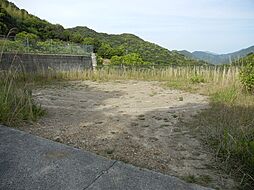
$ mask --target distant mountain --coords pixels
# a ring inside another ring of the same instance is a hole
[[[177,51],[180,53],[192,59],[201,60],[205,61],[212,64],[229,64],[249,54],[254,52],[254,46],[251,46],[251,47],[237,51],[232,53],[224,54],[217,54],[209,52],[199,51],[189,52],[185,50],[181,51]]]
[[[191,58],[192,59],[196,59],[196,57],[190,52],[186,50],[182,50],[177,52],[179,52],[179,53],[186,56],[187,57]]]

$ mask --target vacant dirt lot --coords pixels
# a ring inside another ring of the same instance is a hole
[[[208,108],[208,102],[207,97],[175,90],[163,89],[158,82],[122,81],[100,83],[88,81],[77,82],[61,83],[57,85],[51,85],[34,91],[35,100],[37,101],[47,110],[48,114],[37,123],[28,127],[26,126],[22,129],[37,135],[87,150],[106,157],[113,159],[121,160],[127,163],[183,178],[188,181],[200,183],[212,187],[216,187],[224,189],[232,189],[233,182],[213,167],[214,163],[212,157],[202,144],[183,123],[203,109]]]

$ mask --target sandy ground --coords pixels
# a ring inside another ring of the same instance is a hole
[[[52,85],[35,90],[34,95],[35,99],[47,110],[48,114],[37,123],[29,127],[25,126],[22,129],[34,134],[60,142],[79,148],[84,149],[109,158],[123,161],[138,166],[190,180],[196,181],[204,185],[221,189],[233,189],[233,181],[214,167],[213,157],[209,152],[188,128],[183,123],[202,110],[208,107],[208,102],[207,97],[175,90],[165,89],[161,87],[160,83],[154,82],[128,81],[121,81],[101,83],[86,81],[80,82],[69,82],[64,84]]]

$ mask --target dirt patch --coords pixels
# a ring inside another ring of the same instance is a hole
[[[214,161],[208,150],[205,150],[200,141],[191,133],[191,129],[179,124],[190,119],[200,111],[208,107],[208,102],[207,97],[175,90],[163,89],[160,84],[156,82],[126,81],[121,81],[102,83],[87,81],[81,82],[70,82],[66,84],[61,84],[38,89],[34,93],[35,99],[48,111],[48,115],[32,126],[28,127],[23,127],[23,129],[37,135],[87,150],[112,159],[121,160],[127,163],[183,178],[190,182],[193,182],[212,187],[222,189],[233,189],[234,182],[214,167]]]

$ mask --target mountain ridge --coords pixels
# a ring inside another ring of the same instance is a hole
[[[190,58],[198,60],[202,60],[207,62],[211,64],[230,64],[236,60],[242,58],[246,56],[250,53],[253,53],[254,51],[254,46],[251,46],[234,52],[223,54],[217,54],[210,52],[202,51],[198,51],[190,52],[186,50],[177,51],[180,53]]]

